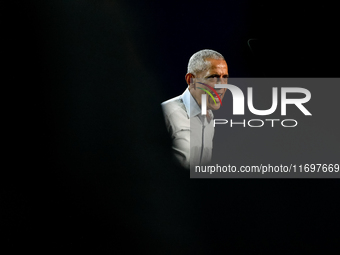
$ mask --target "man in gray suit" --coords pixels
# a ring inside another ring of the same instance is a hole
[[[222,100],[227,89],[217,89],[217,94],[213,92],[213,88],[214,84],[221,80],[225,81],[228,77],[228,66],[223,56],[218,52],[211,50],[201,50],[190,57],[187,73],[185,79],[188,86],[182,95],[173,98],[162,103],[162,107],[165,117],[166,127],[171,136],[173,143],[173,149],[174,155],[178,163],[185,168],[189,168],[190,164],[199,165],[206,164],[211,160],[213,144],[214,128],[212,110],[219,110]],[[206,108],[206,115],[201,115],[202,100],[202,94],[215,95],[212,97],[207,97]],[[206,86],[207,82],[212,86]],[[196,81],[205,81],[205,83]]]

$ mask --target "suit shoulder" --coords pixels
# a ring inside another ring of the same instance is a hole
[[[183,102],[180,96],[178,96],[161,103],[162,109],[164,113],[165,116],[168,117],[171,115],[176,114],[185,114],[186,116],[186,110]]]

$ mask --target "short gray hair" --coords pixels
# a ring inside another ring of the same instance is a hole
[[[214,59],[220,59],[224,60],[224,59],[223,55],[215,51],[207,49],[205,49],[199,51],[192,55],[189,61],[188,65],[187,72],[196,75],[200,72],[205,70],[209,68],[211,64],[210,62],[205,59],[211,58]]]

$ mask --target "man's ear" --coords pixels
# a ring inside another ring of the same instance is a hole
[[[196,89],[196,85],[193,81],[193,80],[195,77],[193,74],[189,73],[188,72],[185,76],[185,79],[188,85],[189,89],[192,88]]]

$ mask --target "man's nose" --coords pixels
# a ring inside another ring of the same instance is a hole
[[[219,76],[221,77],[218,77],[216,84],[221,84],[223,80],[223,76]]]
[[[218,83],[216,84],[227,84],[228,82],[228,78],[222,76],[218,79]]]

